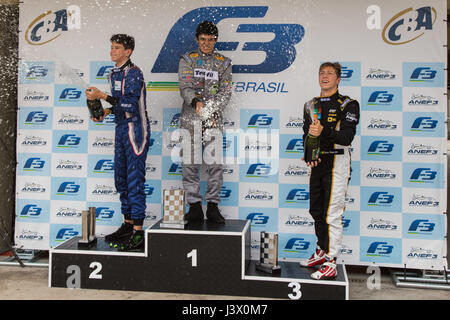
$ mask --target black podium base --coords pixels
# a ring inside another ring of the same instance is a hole
[[[78,247],[79,237],[74,237],[50,251],[49,283],[50,287],[57,287],[179,293],[202,294],[295,299],[348,299],[348,282],[344,265],[338,265],[338,276],[335,280],[320,281],[311,279],[310,275],[317,269],[313,268],[301,268],[298,263],[279,261],[280,272],[270,274],[256,269],[256,261],[250,260],[250,220],[227,220],[225,225],[219,225],[206,222],[200,225],[187,225],[185,229],[174,229],[160,228],[158,223],[146,230],[146,240],[145,249],[141,252],[120,252],[113,248],[101,238],[97,238],[97,243],[89,247]]]

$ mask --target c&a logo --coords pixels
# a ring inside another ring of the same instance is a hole
[[[204,20],[209,20],[216,24],[225,19],[238,18],[264,18],[269,8],[268,6],[225,6],[221,7],[204,7],[195,9],[187,13],[177,21],[171,30],[158,56],[152,69],[152,73],[174,73],[178,72],[179,57],[189,50],[196,47],[194,35],[197,25]],[[232,65],[232,73],[278,73],[288,68],[295,61],[296,55],[296,50],[295,45],[299,43],[303,38],[305,32],[303,26],[296,24],[267,24],[261,23],[253,24],[240,24],[237,28],[237,33],[270,33],[274,34],[274,39],[268,42],[245,42],[242,49],[244,51],[263,51],[267,58],[261,63],[257,65]],[[218,51],[236,51],[239,46],[239,41],[234,42],[219,42],[215,45]],[[187,38],[186,35],[192,35]]]
[[[391,18],[384,27],[382,34],[382,38],[387,44],[394,45],[401,45],[412,41],[422,36],[427,32],[432,30],[437,17],[437,12],[435,8],[429,6],[425,6],[415,10],[412,8],[408,8],[398,13]]]
[[[31,45],[42,45],[54,40],[63,34],[64,32],[81,28],[81,11],[79,7],[75,5],[71,5],[66,9],[62,9],[55,12],[50,10],[36,17],[29,25],[25,33],[25,40]]]

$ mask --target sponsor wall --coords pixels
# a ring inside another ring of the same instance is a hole
[[[102,124],[89,120],[82,81],[108,91],[107,76],[113,65],[109,60],[109,37],[115,33],[127,33],[136,37],[136,47],[132,60],[143,70],[146,81],[148,110],[151,118],[152,133],[146,168],[147,218],[144,226],[149,227],[161,218],[162,189],[181,187],[180,145],[177,137],[181,104],[177,81],[178,60],[181,54],[195,48],[194,31],[199,22],[208,19],[218,24],[220,34],[217,49],[233,60],[234,95],[225,116],[224,155],[224,183],[221,193],[221,208],[227,219],[251,219],[253,257],[257,258],[260,231],[279,232],[279,259],[308,259],[315,247],[314,222],[308,212],[308,180],[310,172],[302,160],[303,103],[320,93],[317,78],[320,62],[339,61],[343,66],[340,92],[359,100],[362,112],[358,131],[352,146],[352,173],[343,220],[344,236],[340,260],[346,264],[391,266],[427,269],[446,266],[446,135],[446,28],[445,19],[447,12],[445,1],[385,1],[374,7],[371,1],[242,1],[206,1],[176,2],[134,0],[101,4],[81,0],[67,6],[47,0],[38,2],[26,0],[20,4],[20,55],[18,104],[16,245],[28,249],[48,249],[81,232],[81,211],[90,206],[97,206],[97,231],[104,234],[113,231],[122,221],[118,196],[113,183],[114,119],[110,114]]]

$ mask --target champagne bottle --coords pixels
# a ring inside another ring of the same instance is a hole
[[[320,151],[320,141],[319,137],[314,136],[308,133],[305,139],[304,144],[304,154],[305,162],[309,163],[307,162],[317,161],[319,157]],[[318,117],[318,112],[317,108],[314,108],[313,117],[313,121],[317,121]]]
[[[87,99],[87,106],[89,110],[90,114],[91,117],[96,119],[99,120],[104,114],[103,108],[101,103],[100,100],[101,99],[97,99],[91,100]]]

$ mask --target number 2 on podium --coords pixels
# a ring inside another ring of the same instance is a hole
[[[192,267],[197,267],[197,249],[193,249],[192,251],[187,254],[187,258],[191,258]]]

